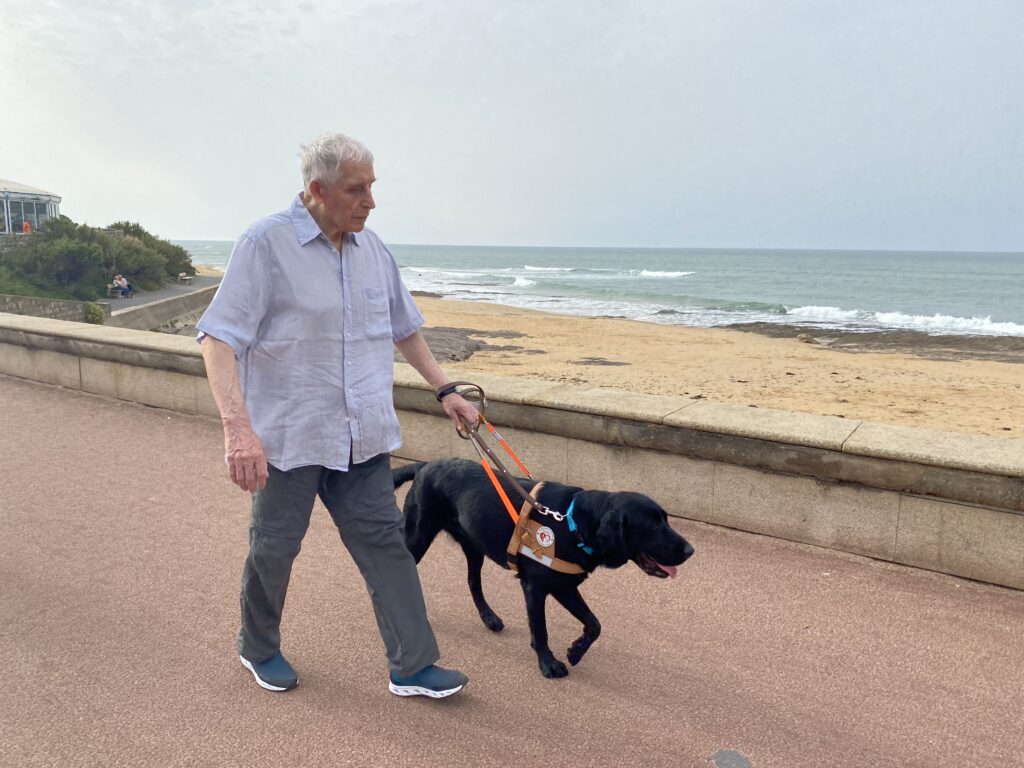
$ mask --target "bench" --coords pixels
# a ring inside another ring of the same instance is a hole
[[[177,281],[179,283],[190,285],[193,280],[193,276],[189,275],[183,272],[178,274]]]
[[[107,298],[122,298],[122,291],[125,290],[116,284],[112,283],[107,285]],[[126,298],[132,298],[134,294],[133,290],[130,286],[127,290],[128,292]]]

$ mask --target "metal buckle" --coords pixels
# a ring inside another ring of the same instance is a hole
[[[540,504],[536,504],[534,509],[544,515],[553,517],[556,521],[561,522],[565,520],[566,516],[565,514],[548,508]]]

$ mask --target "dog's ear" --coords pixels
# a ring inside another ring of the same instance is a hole
[[[606,500],[602,506],[597,533],[597,542],[601,556],[602,564],[610,568],[616,568],[625,564],[629,558],[626,542],[626,515],[619,509]]]

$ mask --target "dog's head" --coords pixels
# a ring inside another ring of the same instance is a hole
[[[675,577],[678,567],[694,554],[694,548],[669,525],[666,511],[653,500],[643,494],[628,492],[605,493],[601,492],[583,492],[587,495],[594,494],[588,501],[595,504],[598,510],[597,545],[602,562],[606,567],[615,568],[632,559],[646,574],[659,578]]]

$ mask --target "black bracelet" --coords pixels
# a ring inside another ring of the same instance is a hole
[[[435,394],[438,401],[441,402],[443,398],[451,394],[457,393],[458,389],[456,384],[448,384],[437,390]]]

